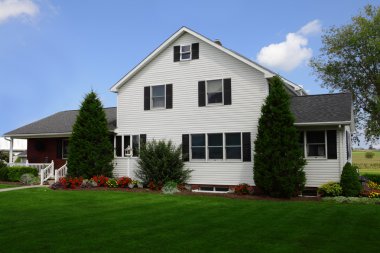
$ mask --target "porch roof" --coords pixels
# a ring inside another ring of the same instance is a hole
[[[353,116],[352,97],[351,93],[336,93],[334,94],[308,95],[306,96],[296,96],[291,98],[291,110],[295,116],[296,120],[295,121],[295,125],[339,124],[352,124]]]
[[[47,117],[29,124],[21,127],[9,132],[5,133],[4,136],[9,137],[16,137],[20,138],[25,137],[52,136],[61,136],[70,135],[72,131],[72,128],[76,120],[79,110],[69,110],[65,111],[59,112]],[[111,107],[109,108],[104,108],[108,124],[108,130],[113,131],[116,127],[116,107]]]

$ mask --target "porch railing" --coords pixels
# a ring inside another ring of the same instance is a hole
[[[54,177],[54,162],[52,159],[52,162],[45,168],[40,171],[41,184],[42,186],[44,182],[50,178]]]
[[[63,166],[56,170],[55,171],[55,182],[58,182],[61,177],[65,177],[67,173],[67,164],[66,162]]]
[[[50,165],[50,163],[30,163],[27,161],[24,163],[10,163],[6,164],[10,167],[17,166],[24,166],[36,168],[39,172],[43,169]]]

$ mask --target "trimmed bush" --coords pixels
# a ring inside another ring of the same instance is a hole
[[[318,193],[325,197],[327,196],[329,197],[333,197],[342,195],[342,188],[338,182],[329,182],[323,185],[318,189]]]
[[[5,166],[6,167],[0,167],[0,180],[2,181],[6,181],[10,180],[8,178],[9,167]]]
[[[38,176],[38,171],[36,168],[23,166],[16,166],[12,167],[9,167],[8,170],[8,181],[12,181],[15,182],[20,181],[22,175],[25,174],[29,174],[29,173],[36,177]]]
[[[380,184],[380,174],[376,174],[366,173],[361,175],[366,178],[366,179],[376,183]]]
[[[375,155],[375,153],[370,151],[369,151],[365,153],[365,157],[368,159],[372,159]]]
[[[344,196],[349,197],[355,197],[359,195],[361,191],[362,187],[360,182],[359,179],[358,167],[351,164],[351,163],[347,162],[343,168],[340,184],[342,186],[343,194]]]
[[[179,184],[185,183],[190,177],[191,170],[184,168],[184,163],[181,156],[181,146],[177,147],[170,141],[166,142],[162,140],[158,141],[153,140],[141,148],[140,152],[140,156],[138,160],[138,168],[135,175],[145,184],[154,183],[156,188],[165,185],[168,181],[173,181]]]

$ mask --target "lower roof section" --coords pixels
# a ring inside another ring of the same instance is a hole
[[[350,93],[339,93],[335,94],[310,95],[302,96],[295,96],[291,97],[291,110],[295,117],[295,126],[320,126],[343,125],[352,125],[353,120],[352,111],[352,97]],[[72,110],[68,111],[63,111],[26,125],[4,134],[5,137],[22,138],[61,137],[67,137],[71,135],[72,129],[79,111],[80,110]],[[108,123],[108,127],[111,132],[115,130],[116,126],[116,107],[104,108]]]

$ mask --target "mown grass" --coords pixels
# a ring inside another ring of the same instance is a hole
[[[14,185],[8,184],[0,184],[0,189],[5,188],[11,188],[20,186],[21,185],[16,185],[12,184]]]
[[[359,168],[360,175],[361,174],[367,173],[380,174],[380,151],[370,151],[375,154],[373,158],[366,158],[364,154],[368,151],[353,151],[352,154],[353,164],[357,165]]]
[[[178,195],[171,196],[148,193],[133,193],[113,191],[55,191],[48,189],[31,189],[0,193],[0,250],[4,252],[270,252],[367,252],[378,252],[380,245],[378,234],[380,227],[380,205],[370,205],[339,204],[327,202],[301,202],[227,199],[220,197],[190,196]]]

